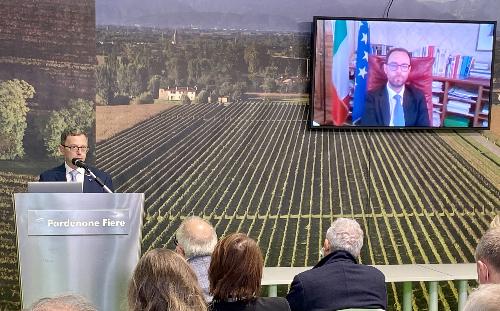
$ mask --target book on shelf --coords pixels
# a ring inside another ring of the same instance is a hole
[[[432,117],[432,125],[433,127],[437,127],[441,126],[441,116],[440,112],[434,111]]]
[[[454,115],[449,115],[451,116],[447,116],[444,120],[444,126],[447,127],[468,127],[469,125],[470,120],[468,118]]]
[[[435,104],[440,104],[440,97],[438,96],[433,95],[431,99],[432,103]]]
[[[441,92],[443,91],[443,87],[444,83],[441,81],[433,81],[432,84],[432,91],[435,92]]]
[[[452,107],[456,109],[460,109],[468,112],[470,110],[471,106],[471,104],[456,100],[449,100],[447,104],[447,108],[448,108]]]
[[[447,64],[446,69],[445,76],[450,78],[457,79],[466,79],[470,76],[471,65],[474,60],[472,56],[462,55],[449,55]]]
[[[491,79],[491,71],[489,70],[471,69],[469,77],[473,78],[482,79],[487,79],[487,80]]]
[[[491,70],[490,63],[485,62],[475,61],[471,69],[476,70],[481,70],[489,72],[491,72]]]
[[[465,115],[469,116],[473,116],[470,114],[471,104],[455,100],[449,100],[447,104],[446,109],[447,111]]]
[[[489,113],[489,104],[486,104],[482,107],[481,112],[483,114],[488,115]]]
[[[371,54],[373,55],[386,56],[389,51],[389,50],[393,48],[394,47],[390,45],[380,44],[375,44],[375,43],[370,45]]]
[[[468,79],[472,71],[478,79],[480,74],[483,79],[488,72],[491,76],[490,64],[483,62],[476,62],[473,56],[457,54],[453,54],[446,49],[432,45],[428,45],[419,48],[411,52],[412,57],[434,57],[434,60],[432,72],[434,76],[441,76],[456,79]]]
[[[448,94],[450,96],[451,96],[468,100],[476,100],[478,96],[478,93],[476,92],[471,91],[458,87],[453,87],[449,89]]]

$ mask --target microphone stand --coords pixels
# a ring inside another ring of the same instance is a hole
[[[94,174],[88,167],[84,167],[85,171],[108,193],[113,193],[104,183],[101,179]]]

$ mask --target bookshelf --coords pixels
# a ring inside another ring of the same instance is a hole
[[[490,80],[486,79],[475,79],[471,78],[465,79],[457,79],[440,76],[433,76],[433,81],[438,82],[439,87],[433,86],[433,97],[438,100],[433,100],[433,112],[439,114],[440,126],[446,126],[445,122],[453,122],[449,126],[462,126],[458,124],[463,123],[463,126],[467,126],[480,127],[487,126],[482,122],[488,122],[488,117],[490,106],[489,100],[490,84]]]

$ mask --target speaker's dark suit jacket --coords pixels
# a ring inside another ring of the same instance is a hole
[[[331,311],[349,308],[379,308],[386,309],[387,305],[387,294],[385,281],[385,277],[380,271],[373,267],[357,264],[356,260],[350,253],[343,251],[335,251],[326,256],[312,269],[301,273],[295,276],[288,294],[286,297],[290,305],[292,311],[310,311],[314,310]]]
[[[41,174],[38,181],[67,181],[66,176],[66,169],[64,163],[59,166],[46,171]],[[105,193],[106,191],[90,176],[84,175],[83,193]],[[92,167],[90,169],[95,175],[101,179],[108,188],[112,191],[114,191],[112,184],[112,180],[109,174]]]
[[[387,89],[384,84],[384,87],[368,92],[365,102],[365,111],[361,120],[361,125],[366,126],[389,126],[391,117],[390,112],[390,107]],[[425,96],[423,92],[406,84],[403,96],[403,107],[405,119],[405,126],[418,127],[430,125],[429,118]]]

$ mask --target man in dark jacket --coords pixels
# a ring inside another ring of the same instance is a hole
[[[59,149],[64,158],[64,163],[57,167],[48,170],[42,173],[39,178],[39,181],[79,182],[83,183],[83,193],[101,193],[106,192],[91,176],[87,175],[85,169],[75,166],[72,162],[73,159],[78,159],[84,162],[89,149],[88,144],[88,139],[85,133],[75,129],[67,129],[61,135],[61,142]],[[89,168],[96,176],[101,179],[106,186],[113,192],[112,180],[109,174],[94,168]]]
[[[340,218],[333,222],[327,233],[323,249],[324,256],[317,265],[310,270],[296,275],[291,285],[287,298],[292,311],[310,311],[315,310],[330,311],[348,308],[374,308],[387,309],[387,294],[384,274],[375,268],[357,263],[356,259],[359,255],[363,242],[363,232],[358,223],[352,219]]]
[[[387,55],[383,68],[387,78],[387,84],[380,88],[367,93],[365,110],[360,123],[365,126],[426,127],[430,125],[426,99],[424,93],[418,89],[406,84],[411,68],[411,58],[409,52],[402,48],[393,48]]]

